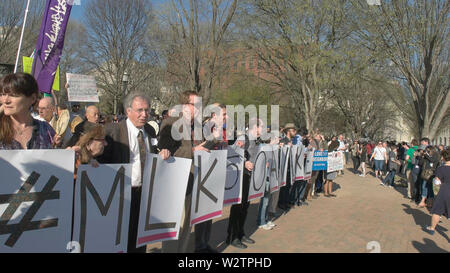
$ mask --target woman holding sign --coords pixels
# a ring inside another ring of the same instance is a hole
[[[37,83],[31,75],[22,73],[17,73],[4,76],[0,82],[0,99],[3,109],[0,113],[0,150],[29,149],[51,149],[61,143],[61,137],[55,137],[55,132],[51,126],[46,122],[33,119],[30,109],[36,104],[39,96],[39,91]]]

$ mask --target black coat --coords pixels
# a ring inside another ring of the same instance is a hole
[[[130,150],[129,145],[128,132],[126,120],[124,120],[118,123],[111,123],[106,125],[105,129],[107,145],[103,153],[99,158],[99,163],[110,164],[130,163]],[[146,124],[144,127],[150,146],[150,153],[157,153],[156,147],[151,145],[151,139],[156,137],[156,133],[152,126]]]

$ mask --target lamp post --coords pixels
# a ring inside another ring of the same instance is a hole
[[[127,95],[128,91],[127,92],[127,87],[128,81],[129,81],[127,72],[124,72],[123,79],[122,77],[123,88],[125,96]]]
[[[116,115],[117,113],[117,95],[114,95],[114,99],[113,103],[114,101],[113,108],[113,114]]]
[[[128,92],[127,87],[129,79],[128,77],[128,73],[126,72],[124,72],[122,79],[122,84],[124,97],[126,97]],[[122,114],[126,113],[125,112],[125,107],[122,102]]]

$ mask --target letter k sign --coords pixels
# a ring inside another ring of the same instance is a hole
[[[200,191],[202,192],[208,197],[215,203],[217,203],[218,199],[218,198],[213,195],[208,189],[204,187],[204,185],[208,180],[208,179],[215,167],[218,161],[216,158],[213,162],[213,163],[204,178],[202,180],[202,170],[201,157],[199,154],[198,159],[198,185],[197,190],[196,203],[195,212],[197,213],[198,211],[200,195]]]

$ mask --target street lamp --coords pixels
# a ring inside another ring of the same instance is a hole
[[[123,92],[124,96],[125,97],[126,97],[128,92],[127,87],[129,79],[128,76],[127,72],[124,72],[122,79]],[[125,107],[122,102],[121,112],[122,112],[123,115],[125,112]]]
[[[122,77],[123,88],[125,96],[127,95],[127,85],[129,80],[127,72],[124,72],[123,79]]]

